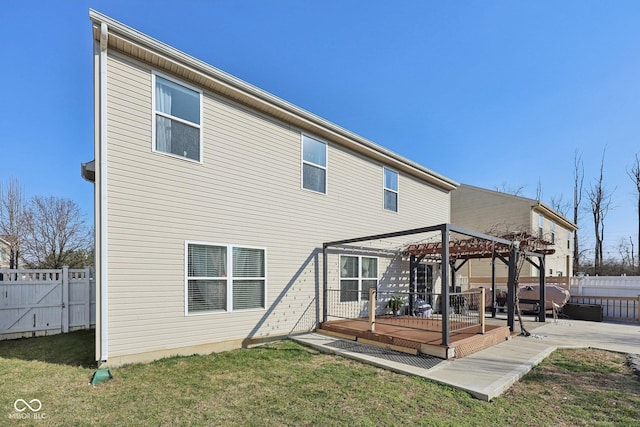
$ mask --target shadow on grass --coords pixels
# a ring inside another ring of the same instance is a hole
[[[69,333],[42,337],[24,338],[13,340],[0,341],[0,358],[17,359],[28,361],[35,361],[88,368],[95,368],[96,364],[94,354],[94,344],[95,330],[81,330]]]

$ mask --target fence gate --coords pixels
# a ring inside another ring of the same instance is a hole
[[[0,340],[16,338],[22,336],[43,335],[68,332],[71,326],[90,327],[92,320],[92,311],[91,298],[93,293],[90,288],[89,269],[70,270],[66,267],[62,269],[50,270],[16,270],[0,269]],[[70,305],[70,291],[77,289],[75,293],[80,295],[80,300],[73,296]]]

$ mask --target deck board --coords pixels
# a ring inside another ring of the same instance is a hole
[[[479,326],[469,328],[451,333],[448,346],[442,344],[442,322],[438,319],[424,319],[407,316],[388,317],[379,320],[384,323],[375,322],[375,331],[370,331],[367,319],[347,319],[333,320],[322,323],[318,332],[327,332],[331,334],[339,334],[343,337],[369,343],[376,343],[381,346],[411,353],[420,353],[433,355],[446,359],[453,357],[461,358],[502,342],[510,336],[509,327],[497,325],[485,325],[485,334],[481,334]]]

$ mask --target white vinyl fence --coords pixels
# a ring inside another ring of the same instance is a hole
[[[603,315],[605,319],[613,320],[632,321],[640,321],[640,276],[581,276],[571,278],[570,303],[587,304],[596,304],[603,306]]]
[[[63,333],[78,329],[88,329],[95,326],[95,287],[90,268],[78,269],[65,268],[53,270],[0,269],[0,340]]]

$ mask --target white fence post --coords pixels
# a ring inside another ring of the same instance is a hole
[[[85,299],[86,303],[85,312],[85,328],[89,330],[91,323],[91,289],[90,272],[90,268],[86,267],[83,272],[84,276],[84,280],[86,281],[86,286],[84,287],[85,291]]]
[[[68,266],[64,266],[62,270],[62,333],[69,333],[69,275],[69,270]]]

